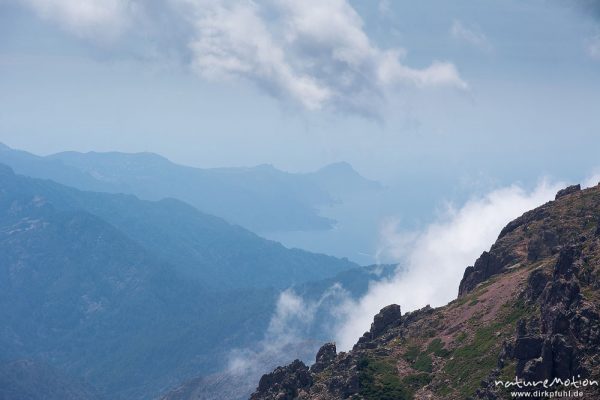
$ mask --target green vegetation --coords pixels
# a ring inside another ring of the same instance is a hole
[[[516,375],[516,363],[514,360],[513,362],[506,364],[502,370],[500,375],[499,380],[505,381],[509,381],[514,380],[514,379]]]
[[[367,400],[404,400],[412,399],[414,392],[404,385],[396,370],[395,363],[393,359],[372,359],[364,357],[358,362],[359,378],[359,393]]]
[[[480,383],[496,365],[497,361],[497,355],[501,342],[498,338],[497,333],[502,332],[508,329],[513,329],[517,320],[523,316],[526,311],[524,305],[520,302],[516,302],[504,307],[502,311],[504,315],[495,322],[476,331],[474,336],[471,342],[463,346],[456,349],[452,352],[452,357],[445,365],[444,370],[455,389],[459,390],[460,394],[465,397],[472,395],[478,387]]]
[[[402,384],[404,385],[413,391],[416,391],[430,383],[432,379],[431,375],[427,373],[420,373],[416,374],[407,376],[402,379]]]
[[[430,383],[432,379],[431,375],[425,372],[409,375],[401,378],[397,373],[395,360],[390,358],[370,358],[364,357],[358,362],[359,378],[359,393],[365,400],[397,400],[412,399],[416,391]]]
[[[432,371],[432,360],[430,356],[426,353],[422,353],[419,346],[414,345],[410,345],[404,355],[405,360],[411,363],[413,368],[419,371],[428,372],[428,373]]]
[[[516,363],[514,360],[513,362],[506,364],[502,370],[500,375],[497,379],[505,382],[514,380],[516,375]],[[510,388],[501,387],[501,393],[503,393],[507,396],[509,396],[511,391],[515,390]]]
[[[416,361],[417,358],[420,353],[420,349],[417,345],[412,345],[407,348],[407,350],[404,355],[405,360],[412,363]]]
[[[424,372],[431,373],[433,369],[433,361],[431,355],[432,354],[438,357],[446,357],[451,353],[443,347],[443,342],[438,338],[434,338],[429,344],[423,353],[418,345],[410,345],[407,349],[404,355],[404,359],[410,363],[415,370]]]
[[[432,373],[432,358],[428,354],[422,353],[417,358],[412,367],[416,370],[430,373],[431,371]]]
[[[469,296],[464,296],[456,299],[449,303],[449,305],[453,305],[454,306],[459,307],[465,304],[470,298]]]
[[[434,338],[430,343],[427,348],[427,352],[428,354],[432,354],[432,352],[435,356],[442,357],[447,357],[450,353],[450,351],[444,348],[443,343],[440,338]]]

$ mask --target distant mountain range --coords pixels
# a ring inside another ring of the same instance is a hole
[[[224,168],[202,169],[178,165],[154,153],[141,153],[131,154],[114,152],[102,153],[91,152],[87,153],[65,152],[44,157],[35,155],[0,144],[0,162],[10,166],[18,173],[34,177],[50,179],[63,184],[85,190],[134,194],[142,199],[157,200],[170,197],[182,200],[204,212],[222,217],[231,223],[235,223],[257,232],[262,232],[330,229],[336,222],[319,215],[318,207],[333,204],[358,193],[381,190],[381,186],[376,182],[363,178],[347,163],[332,164],[312,173],[298,174],[283,172],[270,165],[264,165],[248,168]]]
[[[0,166],[0,359],[6,363],[22,361],[24,383],[42,374],[60,382],[74,376],[74,393],[90,384],[97,396],[114,399],[144,399],[154,397],[185,379],[216,372],[224,367],[224,356],[233,348],[249,347],[261,340],[272,315],[280,288],[295,286],[316,295],[328,285],[327,279],[347,281],[350,292],[365,291],[369,274],[349,261],[284,247],[216,217],[205,214],[178,200],[145,201],[130,195],[80,191],[51,181],[17,175],[8,166]]]

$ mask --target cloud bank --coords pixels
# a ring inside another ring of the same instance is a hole
[[[169,35],[161,16],[166,14],[173,29],[186,34],[175,37],[182,42],[172,47],[185,49],[191,69],[204,79],[217,80],[241,79],[251,82],[265,92],[277,98],[295,103],[308,110],[329,110],[350,112],[373,116],[390,91],[403,87],[448,87],[463,90],[468,87],[453,63],[433,59],[429,66],[418,68],[409,67],[404,61],[406,50],[402,48],[381,48],[372,41],[365,30],[362,18],[347,0],[318,1],[268,0],[261,2],[242,0],[103,0],[13,0],[32,10],[43,19],[53,22],[79,37],[94,40],[107,39],[111,41],[125,40],[132,34],[159,41],[161,35]]]
[[[415,310],[428,304],[435,307],[444,305],[456,298],[459,284],[466,267],[473,264],[477,257],[491,246],[504,226],[509,222],[523,213],[553,199],[559,189],[565,187],[565,183],[553,183],[543,180],[532,190],[528,191],[517,185],[508,186],[471,199],[458,208],[450,204],[440,218],[419,232],[408,232],[399,230],[399,220],[389,218],[381,227],[381,252],[400,260],[402,266],[391,279],[379,278],[372,281],[366,295],[354,300],[340,284],[334,284],[317,299],[306,299],[289,289],[280,294],[277,305],[263,340],[255,348],[232,351],[227,372],[235,376],[245,375],[250,382],[275,365],[288,362],[295,358],[300,358],[309,363],[313,361],[314,353],[321,344],[307,338],[332,335],[339,350],[348,351],[363,333],[368,330],[375,314],[383,307],[393,303],[400,304],[404,312]],[[596,170],[583,181],[582,188],[598,185],[600,174]]]
[[[311,333],[316,330],[323,332],[330,328],[316,322],[319,312],[329,312],[331,304],[340,304],[348,300],[348,293],[340,285],[336,284],[327,290],[317,299],[306,299],[289,289],[280,293],[275,310],[266,333],[261,341],[252,347],[232,350],[228,356],[227,368],[222,373],[244,387],[249,394],[256,388],[256,384],[262,375],[273,370],[276,366],[288,364],[296,358],[301,359],[309,363],[314,360],[315,353],[322,344],[320,340],[315,340]]]
[[[399,233],[389,223],[383,232],[384,250],[402,259],[406,269],[391,279],[373,283],[368,293],[357,301],[349,300],[337,310],[344,315],[340,317],[342,321],[337,330],[336,339],[339,347],[344,350],[349,349],[364,332],[368,330],[374,315],[384,306],[394,303],[401,305],[403,312],[414,310],[429,304],[434,307],[443,305],[456,297],[460,280],[466,267],[473,264],[477,257],[491,246],[502,228],[510,221],[526,211],[542,204],[552,198],[561,185],[542,182],[534,190],[529,192],[516,185],[493,191],[482,197],[472,199],[458,209],[449,207],[441,220],[437,221],[418,233]]]
[[[346,0],[321,1],[313,0],[302,1],[280,0],[258,4],[251,2],[211,2],[209,6],[197,1],[186,1],[194,10],[192,18],[196,28],[196,37],[191,43],[195,69],[206,78],[239,77],[248,79],[274,95],[287,97],[312,110],[322,109],[330,105],[338,109],[371,113],[376,111],[369,109],[374,99],[385,95],[385,91],[401,83],[419,87],[432,86],[450,86],[465,89],[466,85],[452,63],[435,61],[428,67],[421,69],[410,68],[402,63],[403,49],[382,49],[373,44],[363,29],[363,20]]]

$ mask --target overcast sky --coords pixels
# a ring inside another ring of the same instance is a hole
[[[177,162],[204,167],[270,164],[289,171],[311,170],[331,162],[346,160],[367,176],[386,181],[438,180],[499,182],[532,181],[544,175],[577,181],[600,165],[600,2],[595,0],[408,1],[284,0],[249,1],[241,0],[0,0],[0,142],[43,155],[64,150],[155,151]]]

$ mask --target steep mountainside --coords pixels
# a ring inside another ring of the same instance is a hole
[[[577,185],[560,191],[555,200],[527,213],[508,224],[501,232],[495,244],[478,258],[473,267],[467,268],[460,286],[458,298],[444,307],[433,309],[429,307],[402,315],[398,305],[390,305],[377,314],[369,332],[365,333],[351,351],[336,354],[335,344],[327,344],[318,351],[315,364],[309,368],[298,361],[263,376],[252,399],[441,399],[496,399],[511,398],[511,392],[529,393],[531,398],[541,397],[535,390],[568,390],[582,392],[587,399],[600,398],[600,305],[600,186],[581,191]],[[537,387],[505,387],[495,382],[515,381],[515,376]],[[548,389],[540,387],[547,378]]]
[[[81,192],[54,183],[15,175],[9,168],[0,165],[0,325],[0,359],[7,362],[29,359],[90,383],[103,395],[116,399],[149,399],[189,377],[223,369],[224,357],[232,348],[251,346],[263,337],[276,303],[278,289],[268,287],[216,290],[220,279],[233,281],[238,286],[253,284],[252,279],[264,279],[267,285],[285,285],[318,277],[328,277],[355,265],[338,259],[288,249],[200,212],[174,199],[157,202],[141,201],[132,196]],[[196,256],[197,280],[180,274],[181,266],[172,264]],[[256,258],[257,264],[235,262],[235,257]],[[210,268],[223,274],[216,277],[207,272]],[[175,252],[190,252],[177,259]]]
[[[44,157],[12,149],[0,143],[0,162],[10,166],[18,173],[34,177],[50,179],[63,184],[87,190],[134,194],[146,200],[157,200],[170,197],[182,200],[204,212],[213,214],[257,232],[312,230],[330,229],[335,221],[318,215],[317,207],[331,204],[355,193],[380,190],[380,184],[361,177],[348,163],[333,164],[313,173],[303,174],[286,173],[266,164],[250,168],[225,168],[203,169],[178,165],[158,155],[150,153],[129,154],[116,152],[104,153],[88,153],[66,152]]]
[[[270,317],[276,294],[273,290],[220,293],[207,291],[195,281],[179,277],[174,267],[161,260],[111,225],[96,216],[83,211],[60,211],[27,186],[11,187],[10,183],[24,183],[5,169],[0,172],[0,286],[0,359],[11,360],[27,358],[42,361],[70,375],[86,379],[101,392],[113,398],[145,398],[177,382],[184,376],[217,367],[216,360],[233,345],[245,346],[261,338]]]
[[[249,287],[255,288],[284,287],[302,282],[330,277],[341,271],[357,266],[349,261],[295,249],[288,249],[276,242],[266,240],[238,226],[231,225],[220,218],[205,214],[182,202],[172,199],[166,199],[158,202],[144,201],[130,195],[85,192],[63,186],[50,181],[16,176],[10,172],[4,174],[0,185],[7,193],[40,198],[60,211],[84,211],[94,215],[109,223],[133,240],[187,276],[202,282],[205,287],[223,289]]]

